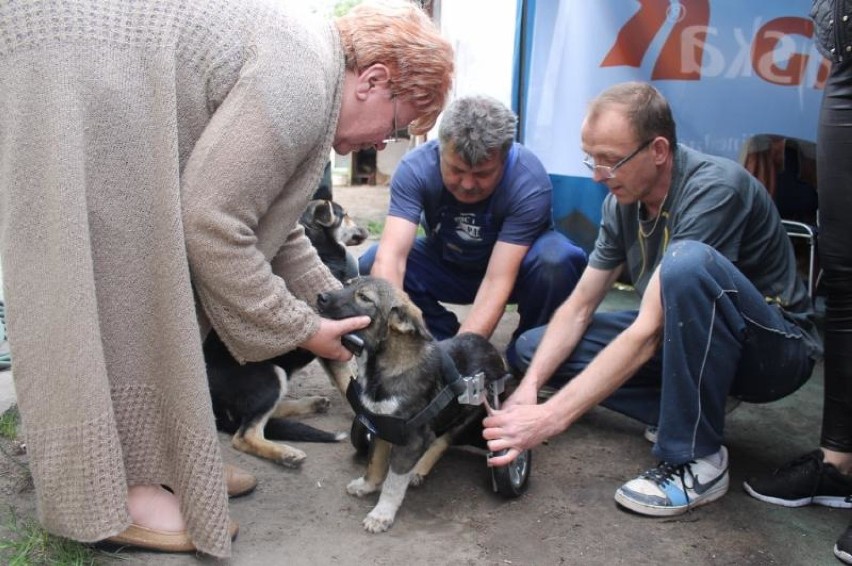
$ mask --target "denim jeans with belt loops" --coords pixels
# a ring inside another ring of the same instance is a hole
[[[662,260],[660,276],[664,319],[663,337],[657,353],[624,384],[601,404],[644,423],[658,426],[658,439],[652,453],[662,461],[679,464],[718,452],[723,442],[726,400],[729,395],[753,403],[774,401],[794,392],[810,377],[814,362],[809,355],[810,349],[799,328],[783,316],[779,307],[770,303],[732,263],[710,246],[695,241],[678,241],[670,246]],[[597,314],[576,349],[554,374],[547,385],[558,388],[582,371],[598,353],[635,320],[636,310]],[[520,372],[527,368],[544,332],[543,326],[520,335],[509,359]]]

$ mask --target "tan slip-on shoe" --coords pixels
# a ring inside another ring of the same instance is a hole
[[[135,524],[131,524],[127,529],[120,533],[101,541],[106,544],[172,553],[193,552],[197,550],[186,531],[171,532],[152,529]],[[240,528],[236,521],[231,520],[229,526],[229,533],[232,540],[236,538]]]
[[[242,496],[252,492],[256,487],[258,482],[255,476],[248,472],[236,466],[229,464],[224,464],[224,470],[228,496],[233,498]]]

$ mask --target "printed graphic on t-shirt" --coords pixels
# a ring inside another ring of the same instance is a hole
[[[482,227],[477,221],[479,215],[472,213],[459,213],[455,218],[455,228],[456,234],[462,241],[477,242],[482,241]]]
[[[460,211],[456,207],[446,206],[439,210],[437,223],[433,235],[440,242],[443,259],[468,269],[484,269],[487,265],[499,231],[499,226],[487,211]]]

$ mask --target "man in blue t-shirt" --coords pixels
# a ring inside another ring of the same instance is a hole
[[[391,180],[389,213],[379,244],[370,248],[359,260],[360,273],[382,277],[403,288],[423,313],[427,325],[436,339],[444,339],[466,330],[490,338],[508,303],[517,303],[520,321],[512,340],[524,331],[546,323],[557,306],[570,294],[587,263],[584,251],[553,229],[551,205],[552,184],[540,161],[527,149],[514,141],[517,119],[513,112],[499,101],[482,95],[457,99],[444,111],[437,141],[430,141],[405,155]],[[462,325],[441,303],[473,305]],[[426,231],[423,237],[415,236],[420,223]]]

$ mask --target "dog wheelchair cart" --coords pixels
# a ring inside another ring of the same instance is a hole
[[[470,376],[460,376],[449,356],[444,355],[444,374],[447,384],[431,403],[418,414],[408,420],[386,415],[378,415],[366,409],[360,401],[361,386],[353,379],[345,394],[356,414],[350,433],[351,442],[359,454],[367,454],[374,435],[394,444],[404,444],[408,430],[416,428],[433,418],[455,398],[459,404],[480,406],[487,402],[495,409],[499,409],[501,396],[505,390],[505,384],[509,374],[489,383],[485,383],[485,374],[480,372]],[[518,497],[525,491],[531,470],[531,450],[525,450],[507,466],[491,467],[492,490],[507,498]],[[358,336],[350,334],[344,337],[343,344],[356,355],[360,354],[363,344]],[[488,458],[504,455],[506,449],[497,453],[488,452]]]

